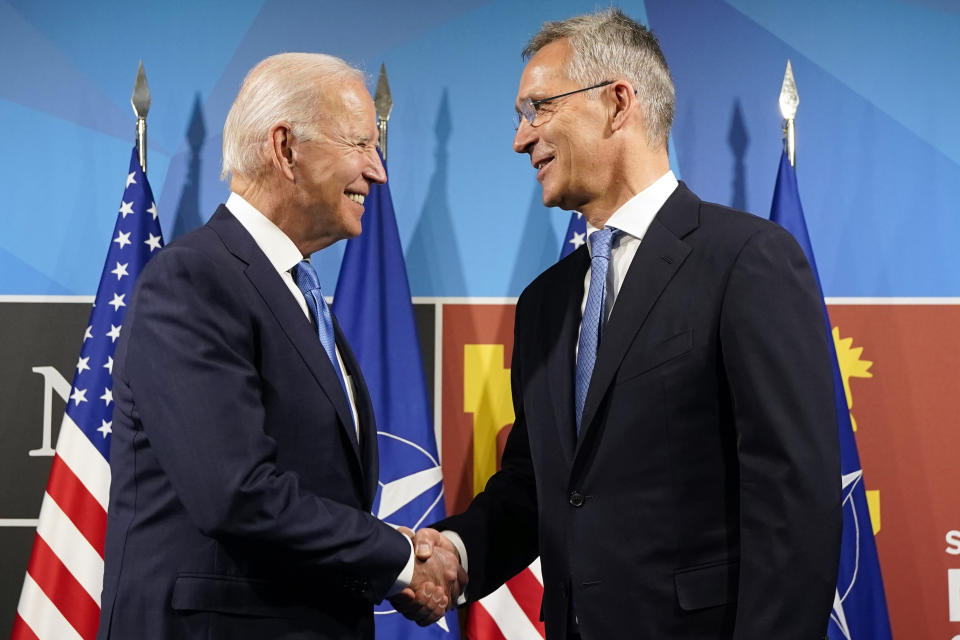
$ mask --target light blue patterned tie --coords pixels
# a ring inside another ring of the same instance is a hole
[[[306,259],[293,268],[293,277],[299,289],[303,293],[315,321],[320,342],[327,354],[346,394],[346,385],[336,355],[335,336],[331,313],[322,293],[318,277],[311,263]]]
[[[582,416],[585,400],[596,360],[604,319],[605,291],[612,241],[616,230],[609,226],[592,233],[589,239],[592,251],[590,284],[581,324],[576,362],[575,395],[576,423],[578,437],[580,432]]]

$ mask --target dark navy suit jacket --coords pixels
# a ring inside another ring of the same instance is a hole
[[[829,353],[819,291],[803,253],[788,232],[765,220],[701,201],[681,183],[655,217],[631,264],[605,329],[583,411],[581,435],[576,439],[573,394],[574,355],[589,257],[585,246],[543,273],[524,291],[517,305],[512,375],[516,420],[507,442],[501,467],[465,513],[437,524],[460,533],[469,556],[469,599],[481,598],[541,554],[544,591],[542,611],[548,638],[565,639],[573,603],[583,640],[620,638],[709,640],[811,639],[824,637],[834,595],[841,527],[839,454]]]
[[[408,560],[411,548],[403,536],[369,514],[378,481],[376,431],[370,401],[357,362],[338,327],[337,344],[355,386],[360,435],[358,444],[347,398],[312,326],[269,261],[235,217],[222,205],[206,226],[169,245],[151,260],[139,279],[115,355],[113,395],[115,400],[111,454],[112,482],[108,518],[100,638],[140,639],[167,638],[372,638],[372,604],[382,599]]]

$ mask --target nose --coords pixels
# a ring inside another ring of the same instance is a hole
[[[364,177],[370,181],[382,184],[387,181],[387,176],[379,154],[375,150],[371,155],[371,160],[363,172]]]
[[[529,153],[537,138],[536,129],[522,116],[519,120],[519,125],[516,131],[512,146],[514,151],[518,153]]]

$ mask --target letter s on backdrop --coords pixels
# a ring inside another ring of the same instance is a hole
[[[948,554],[955,555],[960,555],[960,531],[956,530],[952,530],[946,533],[946,540],[948,544],[947,548],[945,550]]]

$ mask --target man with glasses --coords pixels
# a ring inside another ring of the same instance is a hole
[[[834,597],[841,524],[838,448],[829,352],[819,291],[802,251],[787,232],[766,220],[701,201],[669,170],[667,142],[674,110],[673,82],[655,36],[616,9],[545,24],[523,51],[529,59],[518,88],[515,152],[529,154],[546,205],[580,212],[587,218],[589,242],[529,284],[517,304],[512,379],[516,419],[499,470],[464,513],[417,535],[418,554],[426,556],[434,546],[457,550],[470,576],[469,600],[485,596],[540,555],[544,587],[542,611],[548,638],[822,639]]]

